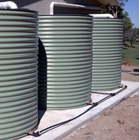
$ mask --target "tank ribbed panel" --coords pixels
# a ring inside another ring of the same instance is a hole
[[[39,106],[44,108],[51,109],[63,109],[74,108],[78,107],[85,106],[88,101],[90,100],[91,96],[90,97],[91,91],[91,70],[92,48],[91,50],[92,42],[92,21],[91,17],[87,16],[70,16],[39,16],[39,35],[40,39],[39,52]]]
[[[122,54],[123,34],[123,20],[119,19],[109,18],[108,19],[102,18],[93,18],[93,22],[92,45],[93,58],[92,59],[92,91],[107,90],[112,90],[119,87],[121,83],[121,72]]]
[[[8,9],[2,10],[1,8],[0,13],[0,140],[14,140],[20,137],[25,135],[27,131],[31,130],[36,128],[38,122],[37,95],[38,86],[37,65],[38,43],[37,32],[37,13],[33,11],[27,10],[12,10]]]

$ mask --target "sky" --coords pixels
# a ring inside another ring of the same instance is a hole
[[[124,11],[127,11],[131,20],[131,22],[135,25],[132,27],[137,28],[139,28],[139,0],[128,0],[128,2],[126,2],[124,8],[123,6]]]

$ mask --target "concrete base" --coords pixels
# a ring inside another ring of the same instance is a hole
[[[126,89],[120,93],[115,96],[111,98],[110,98],[97,106],[86,113],[82,116],[68,123],[49,131],[45,133],[39,137],[26,136],[26,137],[19,139],[22,140],[60,140],[69,134],[78,129],[82,126],[104,113],[106,111],[112,108],[117,104],[130,96],[139,92],[139,82],[122,81],[123,86],[124,85],[127,85],[127,89]],[[91,106],[89,104],[88,106],[76,109],[62,110],[57,110],[59,111],[53,110],[47,110],[46,112],[42,110],[39,110],[39,114],[40,122],[37,130],[35,131],[39,131],[48,127],[52,125],[56,124],[60,122],[65,121],[74,117],[78,115],[86,110]],[[98,100],[102,99],[108,95],[96,94],[92,94],[92,101],[95,102],[100,101]],[[120,89],[117,89],[113,91],[109,91],[106,93],[112,93],[117,91]]]

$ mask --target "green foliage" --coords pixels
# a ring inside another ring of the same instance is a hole
[[[129,1],[127,0],[118,0],[120,1],[120,5],[121,7],[125,6],[125,3]]]
[[[133,23],[132,23],[130,18],[129,17],[128,12],[124,12],[124,14],[122,11],[123,21],[123,27],[124,37],[124,41],[128,40],[128,38],[126,34],[126,32],[132,28],[133,27]]]
[[[123,28],[124,32],[124,33],[133,27],[133,23],[132,23],[130,18],[129,17],[128,12],[124,12],[123,14],[123,18],[124,30]]]
[[[124,9],[122,8],[124,7],[126,2],[128,2],[128,0],[119,0],[121,4],[120,3],[120,7],[121,11],[120,9],[118,15],[119,18],[123,18],[123,20],[124,30],[123,28],[124,33],[133,27],[134,24],[132,23],[130,18],[128,12],[124,11],[126,12],[123,12]]]
[[[125,43],[124,41],[123,50],[123,57],[122,61],[125,62],[125,61],[129,61],[134,64],[134,65],[139,66],[139,43],[137,42],[136,41],[133,45],[133,48],[130,47],[130,44],[127,40]]]
[[[118,8],[118,18],[124,18],[125,14],[124,16],[123,9],[124,11],[123,7],[124,7],[126,2],[128,2],[128,0],[119,0],[120,4],[120,6]]]

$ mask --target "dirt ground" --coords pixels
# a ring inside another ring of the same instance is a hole
[[[125,81],[130,81],[139,82],[139,67],[133,66],[128,66],[122,65],[122,68],[121,79]]]
[[[112,109],[106,112],[102,115],[94,120],[91,121],[87,124],[78,130],[74,132],[68,136],[63,139],[64,140],[139,140],[139,92],[138,94],[125,100],[124,100]],[[139,82],[139,72],[137,72],[139,69],[139,67],[131,66],[124,66],[123,64],[122,69],[122,80],[127,81],[132,81]]]

